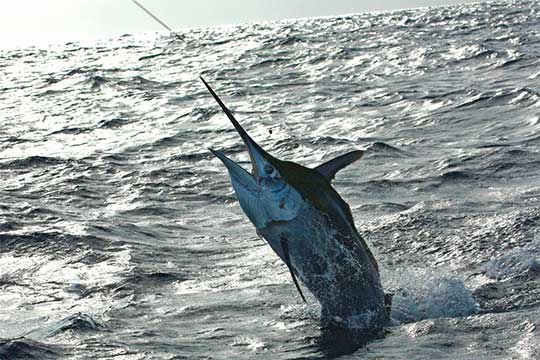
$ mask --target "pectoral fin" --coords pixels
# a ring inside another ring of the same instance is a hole
[[[281,238],[281,244],[284,256],[284,259],[287,266],[290,272],[293,281],[301,297],[306,304],[307,302],[304,296],[298,283],[292,267],[289,254],[288,239],[282,233]]]
[[[355,161],[360,159],[363,155],[364,151],[359,150],[355,150],[330,160],[314,168],[320,173],[330,182],[332,181],[338,171],[349,165]]]

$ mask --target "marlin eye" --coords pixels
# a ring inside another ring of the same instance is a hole
[[[265,165],[264,169],[267,174],[269,175],[273,173],[274,169],[271,165]]]

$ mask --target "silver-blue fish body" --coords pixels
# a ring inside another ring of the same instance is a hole
[[[214,155],[220,159],[227,168],[240,205],[260,236],[265,239],[287,266],[300,295],[305,299],[296,278],[300,279],[321,305],[323,323],[348,329],[369,330],[383,327],[389,319],[383,290],[380,282],[377,263],[368,246],[356,230],[350,208],[330,184],[337,171],[360,158],[364,152],[356,150],[333,159],[312,169],[290,162],[275,158],[262,149],[245,131],[207,83],[207,88],[229,118],[247,147],[253,167],[252,172],[248,172],[221,152],[211,150]]]
[[[303,202],[295,218],[287,221],[273,221],[263,228],[258,228],[257,233],[266,240],[277,255],[286,263],[281,241],[285,237],[288,241],[290,264],[296,275],[315,297],[321,306],[321,316],[323,323],[329,323],[349,329],[363,329],[380,328],[388,322],[389,315],[384,300],[384,294],[378,274],[355,229],[345,229],[334,226],[331,218],[307,202]]]

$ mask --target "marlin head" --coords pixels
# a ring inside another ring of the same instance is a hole
[[[248,172],[238,164],[221,152],[210,149],[213,155],[220,159],[227,168],[235,191],[241,207],[251,221],[257,229],[263,228],[272,221],[287,221],[294,218],[302,206],[303,202],[301,194],[285,180],[282,174],[286,170],[283,162],[275,158],[259,146],[245,131],[205,80],[201,77],[204,84],[230,120],[246,146],[251,160],[252,172]]]

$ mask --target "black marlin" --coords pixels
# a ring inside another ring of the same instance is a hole
[[[380,280],[377,263],[368,246],[356,229],[349,206],[330,184],[337,171],[362,157],[363,151],[357,150],[340,156],[311,169],[292,162],[279,160],[261,148],[240,125],[233,115],[202,77],[200,78],[225,113],[246,145],[253,168],[251,174],[219,151],[209,150],[227,166],[240,206],[255,227],[258,235],[266,240],[273,250],[287,266],[300,295],[306,301],[296,278],[310,291],[321,305],[321,317],[324,324],[347,329],[365,330],[380,329],[388,322],[389,312]]]

